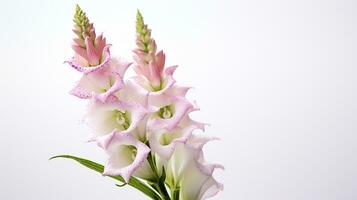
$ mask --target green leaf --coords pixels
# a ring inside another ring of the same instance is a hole
[[[145,194],[154,200],[161,200],[161,197],[155,191],[142,181],[138,179],[135,177],[131,177],[128,183],[127,184],[137,189]],[[69,155],[60,155],[52,157],[48,160],[51,160],[57,158],[65,158],[74,160],[87,167],[88,168],[93,170],[102,174],[104,170],[104,166],[95,162],[85,159]],[[126,184],[124,180],[121,176],[108,176],[121,182],[125,185]]]

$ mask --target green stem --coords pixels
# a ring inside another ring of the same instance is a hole
[[[153,172],[155,175],[155,181],[152,185],[152,186],[156,191],[160,193],[162,198],[165,200],[171,200],[170,196],[168,192],[165,184],[165,180],[166,176],[164,172],[163,173],[161,176],[159,175],[156,164],[155,156],[150,152],[147,159]],[[150,143],[146,144],[149,145],[149,144]]]
[[[171,199],[168,193],[164,182],[160,181],[157,183],[160,190],[161,195],[163,196],[164,200],[171,200]]]
[[[173,188],[172,191],[171,195],[172,199],[173,200],[179,200],[180,189],[176,187],[177,188]]]

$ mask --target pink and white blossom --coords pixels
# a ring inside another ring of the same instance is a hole
[[[126,71],[131,63],[124,61],[121,59],[111,59],[107,66],[103,67],[102,69],[92,73],[83,74],[82,77],[71,91],[71,94],[80,98],[87,99],[94,97],[100,101],[105,102],[109,96],[113,95],[116,92],[121,89],[125,86],[123,78]]]
[[[223,189],[223,185],[217,182],[213,177],[213,172],[219,168],[224,169],[221,165],[207,163],[204,158],[203,147],[206,143],[217,138],[197,135],[196,130],[204,131],[206,124],[191,119],[190,114],[199,110],[196,104],[187,99],[186,95],[190,87],[177,86],[173,75],[178,66],[165,67],[166,56],[163,51],[157,51],[156,41],[151,36],[151,31],[138,10],[136,28],[136,47],[134,51],[134,62],[130,63],[121,58],[111,57],[110,50],[111,45],[106,43],[106,39],[102,34],[97,36],[93,25],[83,11],[77,5],[74,20],[74,30],[75,36],[73,45],[74,55],[67,63],[78,71],[82,72],[82,76],[70,93],[75,96],[88,101],[88,110],[84,121],[91,129],[92,134],[89,141],[97,144],[107,155],[107,159],[104,169],[100,165],[90,166],[104,175],[109,176],[133,186],[133,180],[144,183],[137,188],[147,194],[152,194],[157,197],[151,199],[194,200],[203,200],[213,196]],[[125,73],[132,64],[135,75],[129,78],[125,77]]]
[[[131,176],[142,164],[146,159],[150,151],[150,148],[129,134],[122,134],[118,133],[113,136],[109,144],[105,149],[108,156],[108,160],[105,166],[103,174],[106,175],[114,176],[121,175],[125,181],[128,182]]]

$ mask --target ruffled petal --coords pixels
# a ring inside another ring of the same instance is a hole
[[[131,63],[126,62],[121,60],[113,59],[109,62],[109,67],[99,71],[91,73],[84,74],[80,80],[76,85],[71,91],[71,94],[80,98],[87,99],[94,97],[103,102],[105,102],[109,96],[113,94],[119,90],[124,87],[123,77],[126,70],[130,65]]]
[[[169,97],[165,95],[161,95],[160,97],[154,100],[149,98],[149,105],[152,105],[158,108],[163,108],[161,107],[169,106],[172,108],[170,112],[170,116],[167,118],[158,115],[151,120],[150,126],[154,127],[158,127],[165,128],[169,130],[171,130],[177,127],[181,120],[189,113],[194,110],[194,108],[192,104],[186,99],[181,97]]]
[[[166,166],[167,172],[167,178],[166,183],[173,188],[180,188],[180,199],[185,200],[189,200],[193,199],[198,200],[202,200],[213,196],[223,189],[223,185],[217,182],[212,176],[213,173],[216,168],[222,168],[222,165],[212,164],[208,164],[204,163],[202,148],[205,143],[211,139],[199,137],[185,143],[178,144],[171,158]]]
[[[149,92],[141,87],[132,80],[131,81],[130,79],[125,81],[125,85],[120,91],[115,94],[116,97],[121,100],[127,102],[136,102],[144,107],[148,107],[148,98]]]
[[[192,133],[195,129],[195,127],[190,126],[192,127],[179,128],[179,127],[171,131],[167,131],[166,129],[154,130],[149,130],[148,136],[149,140],[150,146],[153,152],[158,154],[161,157],[166,160],[169,160],[175,150],[177,144],[184,143],[191,137]]]
[[[111,136],[116,132],[120,132],[121,134],[132,133],[136,135],[140,135],[145,134],[146,130],[142,128],[143,124],[146,124],[145,118],[148,113],[147,109],[138,104],[134,103],[129,103],[125,102],[115,99],[112,101],[108,101],[105,103],[92,99],[91,103],[90,101],[88,112],[85,118],[86,123],[93,129],[94,134],[92,140],[97,140],[100,144],[104,148],[109,144]]]
[[[88,65],[83,65],[84,63],[77,60],[75,56],[70,59],[70,60],[64,62],[67,63],[72,67],[76,69],[76,70],[85,74],[98,71],[108,66],[108,64],[110,60],[110,44],[109,44],[104,47],[103,52],[104,58],[103,56],[102,62],[95,66],[90,66],[88,62]]]
[[[109,157],[107,162],[105,165],[103,174],[110,176],[122,176],[125,181],[128,182],[133,173],[143,164],[146,159],[148,154],[149,154],[150,150],[146,145],[128,134],[124,134],[116,133],[112,138],[109,144],[105,149]]]
[[[123,61],[114,60],[111,64],[109,77],[110,77],[109,81],[110,81],[114,80],[114,84],[105,92],[97,95],[97,100],[98,98],[101,102],[105,102],[109,96],[113,95],[116,92],[125,87],[124,80],[123,82],[124,75],[126,71],[131,64],[131,63]]]
[[[182,186],[180,192],[180,197],[182,197],[182,200],[192,200],[190,199],[202,200],[206,199],[215,195],[220,191],[223,190],[223,185],[219,183],[210,175],[208,175],[199,170],[200,169],[193,165],[190,165],[188,168],[184,177],[182,180]]]

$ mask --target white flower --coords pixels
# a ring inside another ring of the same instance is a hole
[[[142,164],[146,159],[150,151],[150,148],[129,134],[125,134],[115,133],[111,139],[111,140],[105,148],[105,150],[109,157],[107,162],[105,166],[103,174],[106,175],[114,176],[121,175],[125,181],[128,182],[131,176]]]
[[[223,189],[223,185],[219,183],[212,177],[213,171],[217,168],[224,168],[220,165],[216,164],[207,164],[204,162],[202,148],[205,143],[213,138],[202,137],[192,136],[194,137],[185,143],[182,143],[176,146],[175,150],[169,162],[165,165],[166,173],[166,182],[170,187],[172,189],[179,191],[180,200],[203,200],[213,196]]]

